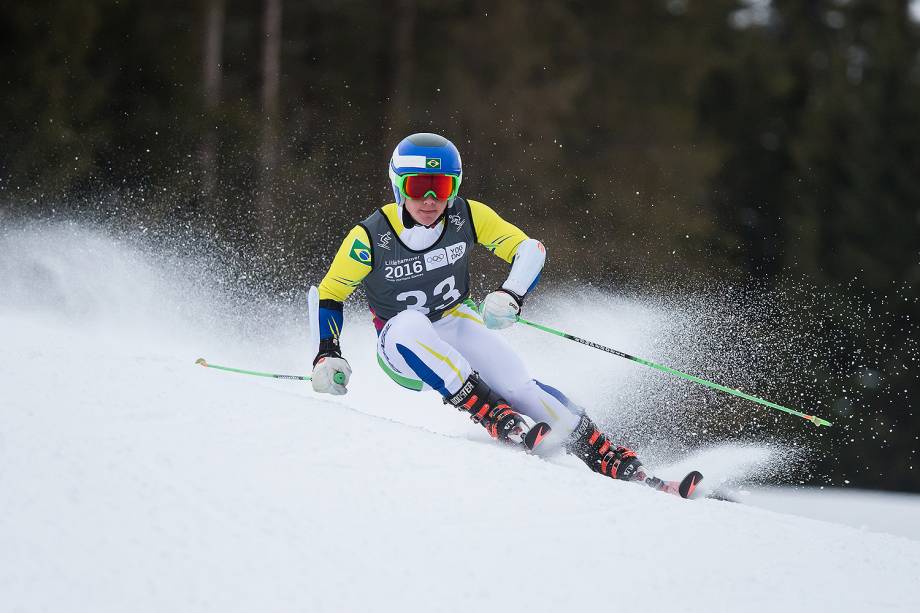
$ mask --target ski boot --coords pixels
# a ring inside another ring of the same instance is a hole
[[[489,433],[492,438],[505,442],[522,445],[529,450],[536,448],[550,431],[550,426],[543,422],[535,423],[532,419],[513,410],[505,401],[498,397],[476,372],[473,372],[463,384],[457,393],[444,399],[445,404],[451,404],[459,410],[469,412],[471,421],[481,424]]]
[[[588,465],[594,471],[615,479],[645,482],[647,477],[646,471],[637,457],[634,451],[625,447],[612,445],[606,435],[602,433],[587,415],[583,415],[578,425],[571,435],[566,445],[567,451],[578,457]]]

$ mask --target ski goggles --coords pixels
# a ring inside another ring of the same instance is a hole
[[[455,197],[459,187],[459,182],[455,176],[441,174],[410,174],[397,177],[399,190],[405,198],[421,199],[431,195],[435,198],[441,200]]]

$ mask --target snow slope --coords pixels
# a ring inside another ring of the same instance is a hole
[[[791,488],[774,487],[770,488],[754,488],[738,492],[737,497],[742,503],[766,509],[849,525],[862,530],[894,534],[920,541],[920,496],[902,493],[863,491],[843,491],[833,488]]]
[[[920,607],[920,541],[711,499],[686,501],[596,476],[569,457],[542,459],[497,446],[437,399],[398,389],[376,368],[371,350],[374,332],[365,316],[349,314],[343,344],[355,370],[351,394],[344,398],[318,397],[305,385],[205,370],[192,364],[201,355],[216,363],[283,372],[304,372],[308,366],[305,314],[294,305],[255,305],[241,315],[193,259],[166,258],[78,226],[56,226],[0,233],[0,611],[497,611],[501,610],[756,611],[915,611]],[[631,367],[560,344],[547,352],[547,338],[516,329],[511,335],[537,373],[552,374],[552,382],[570,390],[587,376],[615,384],[633,377]],[[651,317],[640,305],[620,305],[624,326],[603,340],[629,346]],[[731,452],[750,458],[765,451],[732,447]]]

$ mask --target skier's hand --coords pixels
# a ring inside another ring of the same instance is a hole
[[[348,363],[344,358],[333,356],[326,356],[318,359],[314,366],[312,377],[312,386],[315,391],[321,393],[329,393],[335,395],[343,395],[347,393],[346,387],[350,378],[352,371]],[[342,373],[338,378],[343,382],[337,383],[335,379],[338,373]]]
[[[517,317],[521,311],[521,300],[506,290],[501,289],[492,292],[488,294],[482,303],[480,310],[484,323],[488,329],[502,329],[510,326],[517,321]]]

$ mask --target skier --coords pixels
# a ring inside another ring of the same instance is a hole
[[[634,451],[614,444],[582,410],[556,389],[531,377],[517,353],[495,332],[516,322],[525,298],[538,282],[546,257],[544,245],[505,220],[486,204],[457,195],[462,181],[461,159],[457,147],[440,135],[419,132],[402,140],[393,152],[388,171],[395,201],[382,207],[354,226],[345,238],[319,287],[318,304],[311,311],[311,327],[319,333],[319,345],[313,364],[312,385],[316,392],[344,395],[352,370],[341,354],[339,339],[343,323],[343,303],[358,285],[363,284],[378,334],[377,357],[379,365],[396,383],[413,390],[436,390],[447,403],[467,413],[496,439],[543,452],[561,446],[583,460],[592,469],[611,478],[645,480],[646,474]],[[479,311],[469,297],[469,250],[477,242],[512,266],[503,285],[486,296]]]

